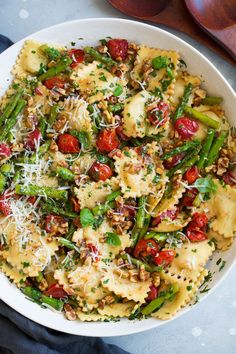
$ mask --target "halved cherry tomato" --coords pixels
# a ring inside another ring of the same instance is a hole
[[[196,228],[190,227],[188,227],[186,231],[186,235],[191,242],[199,242],[203,241],[207,239],[207,237],[205,233],[205,232],[202,231]]]
[[[182,207],[187,206],[192,206],[193,204],[193,202],[198,193],[198,190],[196,188],[192,188],[186,191],[180,202],[180,206]]]
[[[125,39],[111,39],[107,42],[107,46],[112,59],[117,60],[125,60],[127,56],[128,48],[128,41]]]
[[[182,117],[178,119],[177,119],[175,123],[175,129],[178,133],[181,139],[182,138],[184,140],[190,139],[198,130],[199,129],[199,125],[198,122],[187,117]]]
[[[1,195],[0,196],[0,212],[5,216],[6,216],[10,215],[12,211],[11,209],[10,200],[9,202],[10,196],[8,195],[3,195],[5,194]]]
[[[184,152],[180,152],[182,153],[179,153],[175,155],[169,159],[164,161],[164,166],[166,169],[170,169],[174,167],[185,157],[185,153]]]
[[[232,173],[233,172],[228,171],[222,175],[222,178],[223,180],[227,185],[234,186],[236,185],[236,179]]]
[[[83,62],[84,60],[85,54],[83,50],[81,49],[72,49],[68,51],[68,54],[69,56],[73,61],[70,65],[71,68],[75,68],[78,64]]]
[[[155,108],[148,112],[147,116],[151,124],[157,127],[163,126],[168,120],[169,116],[169,106],[165,102],[161,101],[159,102],[158,102]]]
[[[190,184],[194,183],[199,177],[199,170],[197,166],[193,166],[191,167],[185,172],[184,176],[183,176],[186,181]]]
[[[190,226],[194,228],[200,228],[200,229],[205,227],[207,225],[208,221],[207,215],[204,212],[200,213],[197,212],[193,214],[192,220],[189,225]]]
[[[72,196],[71,200],[73,208],[73,209],[75,212],[79,212],[81,210],[80,205],[77,198],[73,197]]]
[[[66,133],[59,135],[57,144],[60,151],[60,152],[67,153],[78,153],[80,150],[80,146],[79,141],[77,138],[70,134]]]
[[[65,86],[65,80],[59,77],[53,77],[48,79],[47,78],[44,82],[44,85],[50,90],[54,88],[62,88],[62,90]]]
[[[122,125],[120,125],[116,128],[116,132],[120,139],[124,141],[128,141],[130,138],[125,135],[123,131]]]
[[[99,259],[98,254],[99,256],[99,253],[97,247],[91,243],[88,243],[87,246],[88,248],[91,253],[91,255],[93,259],[93,261],[97,262]]]
[[[56,283],[54,284],[52,284],[45,292],[44,290],[44,295],[51,297],[56,298],[58,299],[63,298],[67,296],[67,294],[64,290],[63,287]]]
[[[11,155],[11,151],[10,147],[6,144],[4,143],[0,143],[0,158],[5,158],[10,156]]]
[[[89,176],[95,181],[99,181],[100,180],[104,181],[112,176],[112,171],[109,165],[95,161],[88,171]]]
[[[65,219],[61,216],[50,214],[45,217],[45,231],[48,233],[57,233],[58,227],[65,223]]]
[[[101,131],[100,130],[96,144],[99,151],[104,152],[110,152],[115,149],[119,147],[120,142],[114,129],[106,129]]]
[[[150,292],[149,290],[148,295],[145,300],[147,301],[151,301],[157,298],[158,294],[158,288],[157,288],[153,285],[150,286]]]
[[[162,213],[155,218],[152,222],[152,226],[156,226],[161,223],[161,221],[167,218],[169,218],[171,220],[175,220],[177,218],[178,212],[179,211],[177,207],[176,209],[171,210],[167,210],[167,211]]]
[[[155,256],[159,249],[159,245],[153,240],[151,239],[149,240],[141,239],[137,244],[134,251],[134,257],[138,258],[139,257]]]
[[[25,148],[31,150],[35,150],[37,146],[38,146],[40,141],[42,137],[41,131],[37,128],[35,128],[28,136],[25,142]]]
[[[170,264],[174,259],[176,254],[175,250],[171,249],[163,249],[162,251],[158,252],[154,258],[154,261],[156,265],[165,267],[166,266]]]

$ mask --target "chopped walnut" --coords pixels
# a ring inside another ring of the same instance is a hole
[[[101,45],[97,47],[97,51],[102,54],[104,54],[108,52],[108,47],[105,45]]]
[[[125,279],[129,278],[129,274],[128,272],[121,269],[115,269],[114,272],[116,274],[122,278]]]
[[[216,171],[217,175],[221,176],[227,171],[229,164],[229,159],[226,157],[220,157],[217,162],[217,169]]]
[[[131,282],[138,282],[139,280],[139,270],[137,269],[133,269],[128,271],[129,275],[129,278]]]
[[[20,152],[24,150],[24,146],[23,143],[13,143],[11,150],[15,152]]]
[[[32,129],[36,126],[38,120],[36,116],[37,115],[35,115],[31,113],[25,118],[24,122],[27,128]]]
[[[86,183],[89,179],[89,176],[82,174],[81,174],[75,177],[75,183],[78,187],[79,186]],[[75,173],[77,172],[75,171],[71,170]]]
[[[122,258],[118,258],[117,260],[116,258],[116,262],[117,266],[121,266],[124,265],[124,260]]]
[[[64,127],[67,121],[67,120],[66,116],[61,114],[58,118],[53,125],[53,129],[57,132],[60,132]]]
[[[139,278],[141,281],[145,281],[150,278],[150,273],[147,271],[145,269],[143,265],[142,264],[139,270]]]
[[[128,230],[133,226],[133,222],[131,220],[127,220],[127,216],[125,214],[125,210],[124,212],[120,211],[109,210],[107,213],[107,217],[110,225],[115,228],[118,233],[121,234],[123,233],[123,230]]]
[[[107,295],[107,297],[106,295],[104,299],[106,304],[109,305],[115,302],[115,297],[111,295]]]
[[[46,279],[44,277],[39,284],[38,286],[41,291],[45,291],[48,287],[48,284]]]
[[[196,89],[194,93],[195,93],[194,99],[193,101],[194,105],[199,105],[201,102],[206,96],[206,91],[202,89]]]
[[[76,320],[77,316],[75,311],[72,307],[71,305],[67,304],[64,305],[65,316],[68,320],[72,321]]]
[[[153,284],[156,288],[157,287],[160,285],[160,274],[157,272],[153,272],[152,275]]]
[[[143,163],[141,162],[137,163],[127,162],[124,164],[124,170],[131,174],[137,174],[142,168]]]
[[[51,150],[53,152],[57,152],[59,150],[58,147],[58,146],[54,140],[52,140],[50,144],[49,150]]]

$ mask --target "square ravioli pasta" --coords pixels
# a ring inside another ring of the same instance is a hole
[[[236,149],[234,128],[230,127],[221,104],[223,98],[210,95],[202,85],[201,78],[189,72],[178,52],[161,48],[151,48],[143,44],[129,42],[125,39],[116,38],[103,40],[95,46],[69,48],[50,43],[40,43],[29,39],[25,43],[12,70],[13,82],[0,101],[0,269],[28,298],[42,305],[63,312],[67,320],[94,321],[110,321],[125,317],[130,319],[151,317],[166,321],[193,301],[203,283],[211,277],[206,265],[216,250],[224,251],[230,247],[235,237],[236,203],[236,175],[233,168]]]

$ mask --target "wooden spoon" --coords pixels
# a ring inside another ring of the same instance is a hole
[[[236,0],[185,0],[186,5],[188,9],[197,23],[215,39],[228,51],[236,62]]]
[[[229,54],[214,41],[202,31],[199,28],[193,20],[185,4],[185,2],[189,1],[177,0],[127,0],[108,0],[111,4],[113,6],[120,11],[130,16],[160,24],[166,25],[170,27],[186,33],[191,37],[205,45],[207,47],[213,50],[235,65],[235,60],[232,60]],[[219,2],[218,9],[222,7],[225,2],[236,2],[236,0],[193,0],[188,2],[197,3],[201,2],[206,3],[211,1],[212,3],[216,1]],[[231,11],[235,10],[236,6],[234,6]],[[236,43],[236,37],[234,34],[234,40]]]

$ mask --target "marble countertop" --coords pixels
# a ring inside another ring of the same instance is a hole
[[[133,354],[204,354],[236,354],[236,268],[234,267],[230,274],[216,290],[216,291],[200,304],[193,307],[192,310],[178,319],[161,327],[143,333],[115,338],[111,337],[105,339],[107,342],[116,344]],[[46,27],[65,21],[82,18],[99,17],[119,17],[128,18],[114,9],[104,0],[1,0],[0,15],[0,33],[9,37],[14,41],[17,41],[29,34]],[[172,30],[171,31],[195,46],[213,62],[236,90],[236,72],[235,68],[213,53],[185,35],[176,31]]]

